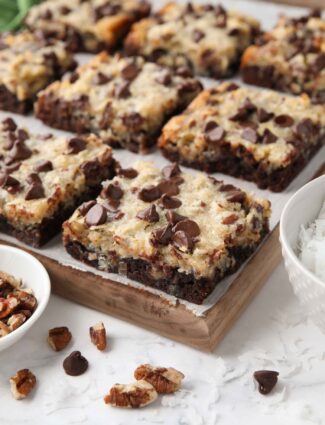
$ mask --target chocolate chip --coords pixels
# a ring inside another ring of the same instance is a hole
[[[193,238],[199,236],[201,232],[199,227],[198,225],[195,221],[188,219],[186,219],[179,222],[174,226],[173,230],[174,232],[181,231],[185,232],[188,235]]]
[[[246,193],[240,190],[235,190],[237,191],[230,192],[230,193],[226,198],[228,202],[231,202],[242,203],[245,201],[246,197]]]
[[[227,34],[230,36],[237,37],[241,35],[241,31],[240,28],[233,27],[235,28],[230,29]]]
[[[66,15],[70,13],[71,11],[72,10],[68,7],[63,5],[64,6],[61,6],[59,10],[62,15]]]
[[[202,31],[198,29],[195,29],[192,34],[193,41],[198,42],[203,38],[205,37],[205,33]]]
[[[63,362],[63,367],[65,371],[65,373],[71,376],[78,376],[83,374],[88,368],[88,362],[86,358],[81,355],[80,351],[73,351]]]
[[[220,141],[224,138],[225,134],[225,130],[221,127],[217,125],[212,121],[210,121],[206,124],[205,129],[205,137],[207,141],[212,143],[216,143]]]
[[[179,208],[182,204],[182,202],[177,198],[171,197],[165,194],[161,196],[160,203],[161,204],[163,208],[170,209],[174,209]]]
[[[229,83],[225,89],[226,92],[234,91],[235,90],[239,89],[239,88],[238,84],[234,83]]]
[[[6,118],[6,119],[2,121],[3,130],[6,131],[10,131],[12,132],[16,130],[17,128],[17,126],[15,122],[12,118]]]
[[[280,127],[284,128],[292,126],[294,123],[294,121],[292,117],[288,115],[284,114],[280,114],[282,115],[279,115],[274,118],[274,122]]]
[[[47,172],[53,170],[53,165],[51,161],[47,160],[40,160],[36,162],[34,166],[34,170],[37,172]]]
[[[246,140],[250,141],[252,143],[256,143],[258,140],[258,134],[255,129],[249,128],[245,128],[243,132],[241,133],[241,137]]]
[[[222,224],[229,225],[235,223],[239,218],[236,214],[233,214],[229,215],[222,220]]]
[[[223,184],[218,188],[220,192],[225,192],[238,190],[239,189],[235,186],[231,184]],[[211,179],[213,178],[211,177],[210,177]]]
[[[307,141],[311,138],[315,137],[316,134],[317,136],[318,128],[317,130],[317,125],[315,125],[311,119],[307,118],[302,120],[296,125],[295,132],[303,141]]]
[[[192,251],[194,247],[194,242],[192,238],[188,234],[183,231],[178,231],[172,235],[172,242],[174,246],[182,251]]]
[[[257,117],[259,122],[262,123],[266,122],[273,118],[274,116],[274,114],[270,112],[268,112],[264,109],[262,108],[258,108],[257,111]]]
[[[192,78],[194,74],[193,74],[192,70],[188,67],[182,66],[184,67],[180,67],[175,70],[175,74],[184,78]]]
[[[87,213],[85,219],[87,225],[90,226],[97,226],[105,223],[107,218],[107,213],[105,208],[101,205],[97,204],[90,208],[90,209]]]
[[[105,209],[111,212],[116,212],[118,209],[120,205],[120,201],[115,199],[109,198],[105,200],[103,204],[102,204]]]
[[[108,211],[107,216],[107,222],[112,222],[112,221],[121,219],[125,215],[122,211],[118,210],[114,210],[116,211]]]
[[[173,180],[164,180],[159,183],[158,186],[159,189],[162,194],[165,194],[169,196],[173,196],[178,195],[180,191],[178,186],[176,182]]]
[[[27,183],[32,184],[42,184],[42,182],[38,174],[36,173],[32,173],[30,174],[26,177],[26,179]]]
[[[134,169],[133,168],[129,168],[125,169],[119,168],[117,171],[117,175],[130,179],[133,179],[137,177],[138,176],[138,172]]]
[[[181,221],[186,219],[186,217],[179,214],[174,211],[169,211],[171,210],[167,211],[165,215],[168,222],[174,226],[176,224]]]
[[[100,123],[100,125],[99,123],[101,129],[107,129],[110,125],[113,120],[114,116],[114,111],[111,102],[108,102],[105,107],[103,113]]]
[[[143,117],[138,113],[136,112],[132,112],[128,114],[123,116],[122,120],[124,125],[128,128],[133,130],[137,129],[143,125],[144,121]]]
[[[165,86],[169,86],[172,82],[172,78],[171,73],[167,70],[162,70],[159,75],[155,78],[155,81]]]
[[[101,196],[105,198],[111,198],[109,199],[119,200],[122,198],[124,193],[122,189],[118,185],[114,184],[108,184],[106,187],[105,185],[101,193]]]
[[[247,119],[250,115],[256,111],[256,107],[251,101],[249,98],[246,98],[243,104],[239,107],[237,111],[234,115],[230,117],[230,120],[235,121],[241,121]]]
[[[162,174],[165,178],[169,179],[172,177],[179,176],[177,175],[181,174],[181,170],[178,165],[177,163],[173,163],[170,165],[165,166],[162,170]]]
[[[322,53],[318,55],[312,65],[312,71],[316,73],[320,73],[325,67],[325,53]]]
[[[259,392],[264,395],[269,394],[273,389],[277,383],[278,379],[279,373],[275,371],[263,370],[258,371],[254,372],[254,377],[257,382],[258,382],[259,386]]]
[[[147,186],[141,189],[138,195],[139,199],[140,199],[145,202],[152,202],[160,198],[161,197],[161,193],[158,186],[150,185]]]
[[[122,78],[128,81],[130,81],[134,80],[137,76],[139,74],[140,70],[137,65],[133,62],[132,62],[122,69],[121,74]]]
[[[152,240],[153,245],[160,245],[167,246],[169,243],[171,239],[172,235],[172,227],[169,223],[167,226],[158,229],[152,233],[152,237],[151,242]]]
[[[13,188],[18,188],[20,187],[20,183],[18,180],[11,176],[4,173],[3,172],[0,176],[0,186],[4,188],[4,189]]]
[[[33,200],[40,199],[45,197],[45,192],[42,184],[37,182],[38,183],[32,183],[27,189],[26,195],[25,196],[25,200]]]
[[[158,222],[159,220],[159,214],[157,213],[155,205],[152,205],[148,208],[138,212],[136,216],[138,218],[142,220],[147,221],[151,223]]]
[[[129,97],[130,97],[131,93],[129,89],[130,85],[130,82],[127,81],[123,81],[115,87],[114,93],[115,95],[118,99],[125,99]]]
[[[96,205],[96,201],[92,200],[91,201],[85,202],[79,206],[81,207],[77,208],[81,215],[85,216],[91,208],[95,205]]]
[[[17,140],[10,151],[6,162],[8,166],[9,165],[14,162],[30,158],[32,155],[32,151],[25,145],[24,141],[18,140]]]
[[[18,136],[17,136],[19,141],[23,142],[29,139],[29,134],[23,129],[19,129],[18,132]]]
[[[201,90],[203,86],[202,85],[198,80],[189,80],[181,82],[177,87],[178,91],[178,93],[180,96],[185,95],[188,93],[199,91]]]
[[[89,183],[94,182],[95,184],[98,180],[98,175],[99,177],[102,169],[102,168],[98,159],[94,159],[96,160],[84,162],[80,167],[83,172],[84,173],[86,182]]]
[[[268,144],[275,143],[277,140],[277,136],[274,135],[270,130],[266,128],[262,136],[262,143],[264,144]]]
[[[20,168],[21,164],[21,162],[16,162],[18,163],[13,163],[15,164],[5,166],[5,170],[4,168],[6,174],[9,174],[13,172],[18,170]]]
[[[82,151],[86,149],[86,145],[87,145],[85,140],[81,138],[75,137],[73,138],[71,138],[68,142],[68,154],[77,154]]]
[[[95,84],[100,85],[104,85],[111,81],[112,79],[112,78],[106,75],[101,72],[98,72],[95,78]]]
[[[3,149],[6,150],[11,150],[14,144],[17,139],[17,137],[15,133],[10,131],[7,135],[7,139],[3,145]]]

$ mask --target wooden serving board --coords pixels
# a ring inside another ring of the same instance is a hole
[[[27,248],[23,248],[39,259],[49,272],[51,279],[53,292],[72,301],[103,312],[137,325],[177,341],[204,351],[212,351],[226,334],[252,300],[281,260],[281,250],[279,240],[279,226],[276,226],[256,253],[248,262],[219,301],[202,316],[197,316],[190,310],[180,303],[172,304],[160,296],[141,289],[126,285],[90,272],[76,269],[62,264],[44,255]],[[325,164],[315,173],[315,177],[325,173]],[[0,244],[11,245],[16,245],[0,239]]]
[[[271,2],[285,4],[292,6],[298,6],[310,8],[316,8],[325,9],[325,1],[323,0],[271,0]]]

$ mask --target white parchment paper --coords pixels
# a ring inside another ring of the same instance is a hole
[[[315,174],[325,160],[325,148],[324,146],[308,165],[284,192],[278,193],[258,189],[255,184],[247,182],[217,173],[213,175],[220,179],[238,185],[244,189],[252,192],[258,196],[266,198],[272,202],[272,214],[270,222],[270,229],[273,230],[279,221],[282,209],[290,197]],[[143,288],[165,298],[171,303],[176,303],[176,298],[154,289],[149,288],[143,285],[121,276],[105,273],[89,267],[75,260],[67,254],[62,244],[60,235],[41,249],[33,249],[34,251],[53,259],[64,265],[84,271],[88,271],[121,283]],[[285,13],[294,16],[305,11],[300,8],[293,8],[268,3],[236,0],[227,0],[213,3],[222,3],[225,7],[233,8],[256,17],[262,22],[263,28],[267,29],[272,27],[280,13]],[[201,306],[182,300],[178,300],[198,316],[202,315],[218,301],[241,271],[221,281]],[[114,150],[114,156],[125,167],[131,167],[133,163],[142,159],[153,161],[158,166],[164,166],[169,162],[162,157],[158,150],[144,157],[124,150]],[[58,130],[50,129],[32,116],[25,117],[9,113],[0,112],[0,120],[10,116],[21,126],[28,128],[32,132],[62,134],[70,134]],[[1,239],[14,243],[18,246],[24,246],[23,244],[8,236],[1,234]],[[206,87],[217,84],[215,80],[201,79]],[[77,55],[79,62],[86,62],[92,55]],[[153,0],[154,8],[160,7],[165,1]],[[186,169],[187,172],[196,173],[193,169]],[[206,3],[207,1],[196,0],[196,2]],[[237,77],[233,79],[239,81]]]

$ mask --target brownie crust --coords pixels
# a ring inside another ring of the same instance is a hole
[[[79,242],[69,240],[64,247],[71,256],[80,261],[95,268],[99,269],[99,262],[105,263],[106,271],[113,273],[117,273],[122,270],[127,278],[138,281],[145,285],[181,299],[197,304],[202,304],[206,298],[223,278],[236,272],[241,266],[256,250],[269,231],[268,227],[266,224],[261,239],[258,243],[253,245],[244,247],[234,247],[229,250],[230,255],[235,259],[233,267],[228,269],[224,275],[221,275],[219,270],[216,269],[213,278],[196,278],[193,273],[189,274],[181,272],[176,268],[165,268],[165,277],[157,279],[151,273],[152,264],[142,259],[127,258],[105,257],[103,260],[103,255],[89,250]],[[91,254],[91,260],[89,260],[89,254]]]

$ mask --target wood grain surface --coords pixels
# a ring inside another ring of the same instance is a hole
[[[293,6],[298,6],[312,8],[316,8],[325,9],[325,0],[274,0],[268,1],[281,4],[285,4]]]

